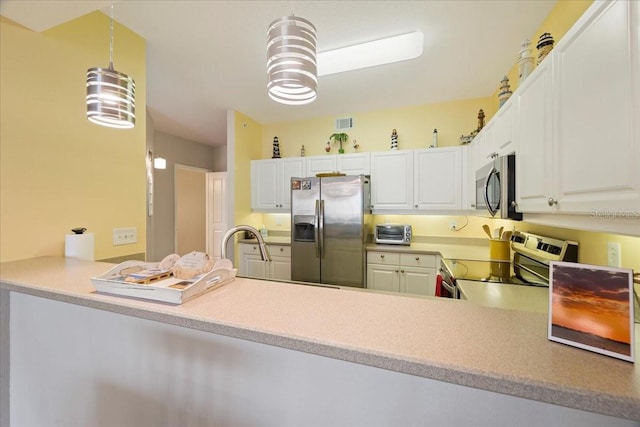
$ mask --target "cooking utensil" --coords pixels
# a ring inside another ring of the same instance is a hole
[[[512,239],[511,238],[513,233],[512,231],[505,231],[502,235],[501,239],[504,240],[508,241]]]
[[[490,227],[486,224],[485,223],[482,227],[482,228],[490,239],[494,238],[493,237],[491,233]]]
[[[497,239],[501,239],[503,233],[504,227],[502,226],[497,229],[497,235],[494,237]]]

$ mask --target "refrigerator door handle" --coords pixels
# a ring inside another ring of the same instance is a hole
[[[319,203],[319,238],[320,254],[320,258],[324,258],[324,200],[320,200]]]
[[[316,257],[320,257],[319,234],[319,228],[320,206],[320,200],[316,200],[315,203],[315,213],[314,236],[314,241]]]

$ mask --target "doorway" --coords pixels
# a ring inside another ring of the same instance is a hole
[[[207,176],[208,170],[194,167],[176,164],[174,169],[175,221],[175,253],[184,255],[193,251],[206,252],[207,241],[206,234],[206,208]]]

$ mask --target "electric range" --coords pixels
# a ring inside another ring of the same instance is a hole
[[[441,262],[440,273],[442,280],[443,296],[453,298],[460,298],[456,280],[467,280],[518,285],[541,286],[549,286],[549,261],[558,261],[577,262],[578,256],[578,243],[571,241],[552,238],[525,232],[514,232],[511,238],[510,245],[513,252],[513,257],[510,261],[496,260],[451,259],[443,258]]]

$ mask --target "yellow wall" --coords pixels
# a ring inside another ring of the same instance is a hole
[[[537,31],[530,37],[532,53],[534,57],[534,68],[537,61],[538,52],[536,46],[540,36],[546,32],[550,33],[556,43],[562,38],[579,18],[580,18],[593,2],[593,0],[560,0],[556,4]],[[514,64],[506,74],[509,79],[510,87],[513,92],[517,89],[519,80],[519,67],[517,61],[519,55],[519,51],[514,53],[515,60]],[[496,80],[496,90],[493,97],[496,109],[498,105],[498,96],[501,77]]]
[[[397,129],[399,149],[410,149],[427,148],[432,142],[433,129],[438,129],[438,146],[451,146],[460,144],[459,139],[462,134],[466,135],[477,128],[477,118],[479,109],[483,109],[493,115],[497,106],[488,98],[474,98],[443,103],[422,105],[389,110],[382,110],[363,112],[353,112],[339,117],[354,117],[354,128],[347,131],[351,141],[355,138],[360,145],[359,151],[387,151],[390,147],[390,137],[393,129]],[[271,158],[273,137],[278,135],[281,157],[293,157],[300,156],[300,148],[304,143],[307,156],[326,154],[325,149],[326,143],[330,135],[335,132],[335,120],[337,116],[319,118],[274,124],[263,124],[262,145],[262,158]],[[344,146],[346,154],[355,151],[350,143]],[[337,154],[338,146],[332,145],[331,154]]]
[[[443,146],[458,145],[460,133],[468,134],[475,127],[478,108],[484,108],[487,121],[494,115],[498,107],[497,90],[491,97],[391,110],[349,114],[354,118],[355,128],[348,132],[351,139],[357,139],[361,146],[361,151],[384,151],[389,149],[391,129],[397,128],[400,149],[424,148],[430,144],[433,128],[439,128],[439,144]],[[580,243],[579,261],[586,264],[607,265],[607,242],[617,242],[621,244],[622,266],[640,272],[640,238],[594,232],[548,227],[524,222],[500,220],[469,216],[409,215],[375,215],[374,223],[391,222],[412,224],[415,236],[485,238],[481,226],[486,223],[493,229],[502,225],[509,229],[515,229],[563,239],[575,240]],[[322,118],[263,126],[262,158],[271,158],[273,136],[279,136],[280,150],[283,157],[300,156],[300,145],[304,142],[307,155],[323,155],[327,137],[333,132],[335,116]],[[590,0],[558,1],[558,2],[535,34],[530,37],[534,46],[533,55],[538,55],[535,46],[542,32],[550,32],[557,43],[593,2]],[[286,214],[265,214],[262,219],[269,230],[286,232],[290,230],[290,216]],[[512,91],[517,88],[518,66],[516,62],[507,74],[510,79]],[[456,221],[459,231],[450,231],[449,225],[451,221]],[[353,152],[352,146],[348,145],[345,152]],[[502,76],[496,76],[497,87]],[[337,147],[333,147],[332,153],[337,153]]]
[[[146,232],[145,180],[146,74],[145,42],[141,37],[116,23],[114,31],[114,66],[117,70],[131,75],[136,81],[136,127],[131,130],[120,130],[103,127],[88,122],[85,115],[86,69],[93,67],[107,67],[109,62],[109,16],[96,12],[41,33],[35,33],[2,17],[0,24],[0,260],[5,261],[44,255],[64,255],[64,236],[74,227],[84,226],[96,235],[95,259],[100,259],[145,252]],[[136,244],[113,247],[111,230],[118,227],[138,227],[138,240]]]
[[[262,215],[251,212],[251,179],[250,160],[261,159],[261,144],[262,126],[254,120],[240,112],[235,112],[234,117],[235,123],[234,127],[235,131],[235,161],[233,170],[235,181],[235,224],[246,224],[251,225],[257,228],[261,227]]]

